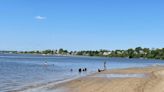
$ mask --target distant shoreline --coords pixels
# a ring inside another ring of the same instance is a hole
[[[164,59],[160,59],[150,58],[135,58],[121,57],[114,57],[100,56],[90,56],[76,55],[69,55],[55,54],[45,54],[47,55],[43,54],[33,54],[25,53],[27,54],[23,53],[0,53],[0,54],[9,55],[32,55],[45,56],[55,56],[68,57],[91,57],[95,58],[93,57],[98,58],[118,58],[131,59],[139,59],[152,60],[159,60],[164,61]]]
[[[151,48],[153,49],[147,48],[138,47],[134,48],[130,48],[126,50],[107,50],[103,49],[97,50],[89,50],[73,51],[69,51],[61,48],[57,50],[53,50],[49,49],[47,50],[43,50],[39,51],[41,50],[25,51],[0,51],[0,53],[9,54],[30,54],[47,56],[51,55],[58,56],[83,56],[100,57],[114,57],[127,58],[131,59],[132,58],[149,59],[155,59],[164,60],[164,48],[155,48],[157,49]]]

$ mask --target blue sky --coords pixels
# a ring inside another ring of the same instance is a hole
[[[55,49],[64,48],[70,50],[90,50],[107,49],[111,50],[116,49],[122,49],[133,48],[139,46],[151,48],[159,48],[164,47],[164,1],[162,0],[0,0],[0,50],[34,50]]]

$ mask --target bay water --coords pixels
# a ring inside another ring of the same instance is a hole
[[[72,79],[84,76],[97,72],[98,69],[103,69],[104,63],[105,62],[107,62],[107,69],[118,69],[122,68],[139,67],[143,67],[155,65],[163,65],[164,61],[162,60],[141,59],[137,59],[119,58],[96,57],[92,57],[74,56],[57,56],[51,55],[47,56],[39,55],[17,54],[0,54],[0,92],[6,92],[20,90],[24,90],[28,89],[26,88],[43,86],[49,83],[53,83],[70,79]],[[86,72],[79,73],[78,69],[81,68],[83,68],[81,69],[87,68]]]

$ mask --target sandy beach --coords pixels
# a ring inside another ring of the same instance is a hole
[[[164,83],[164,68],[160,66],[156,67],[137,68],[121,69],[113,70],[109,70],[93,74],[85,77],[79,78],[75,80],[67,81],[69,82],[62,83],[55,85],[48,86],[48,89],[52,91],[53,90],[57,90],[61,89],[60,92],[61,92],[62,89],[62,92],[164,92],[164,87],[163,89]]]

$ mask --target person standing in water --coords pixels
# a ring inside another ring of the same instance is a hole
[[[73,69],[70,69],[71,72],[73,72]]]
[[[47,66],[48,65],[47,61],[45,61],[44,66]]]
[[[106,70],[107,69],[106,64],[106,60],[104,63],[104,70]]]

